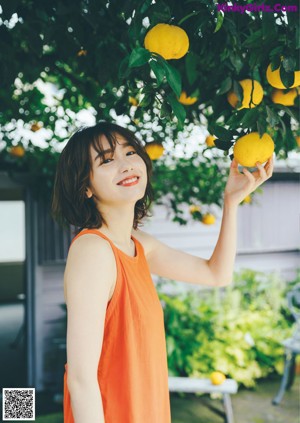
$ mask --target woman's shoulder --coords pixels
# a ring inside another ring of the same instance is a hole
[[[90,232],[82,233],[82,235],[80,231],[80,233],[76,235],[73,239],[69,248],[68,257],[69,260],[71,256],[75,260],[84,253],[86,254],[87,252],[92,253],[95,249],[100,252],[110,254],[111,256],[111,248],[109,242],[104,238],[98,235],[94,232]]]
[[[103,277],[103,273],[106,279],[109,279],[109,283],[112,285],[116,278],[116,264],[114,254],[108,241],[95,233],[85,233],[73,240],[68,252],[64,274],[64,284],[65,300],[67,304],[67,289],[68,281],[76,279],[81,277],[81,275],[85,275],[85,279],[92,280],[92,278]]]

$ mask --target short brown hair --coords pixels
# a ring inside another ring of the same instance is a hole
[[[92,168],[92,161],[90,151],[90,146],[93,146],[98,153],[102,153],[103,148],[99,138],[104,135],[107,139],[111,149],[115,150],[117,134],[123,137],[129,144],[135,148],[137,154],[144,160],[147,171],[147,184],[144,197],[136,202],[134,212],[134,217],[133,228],[136,229],[141,222],[142,218],[149,215],[149,210],[154,197],[150,180],[152,175],[152,163],[141,142],[132,131],[116,124],[104,121],[101,121],[95,125],[88,127],[83,127],[73,134],[62,151],[57,166],[52,197],[52,217],[61,225],[67,227],[71,225],[75,226],[75,234],[79,233],[83,228],[100,228],[105,221],[103,217],[97,208],[93,198],[87,198],[86,193],[86,189],[89,185],[90,179],[90,172]]]

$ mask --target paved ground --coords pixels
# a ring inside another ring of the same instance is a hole
[[[300,378],[298,375],[291,390],[286,393],[280,405],[276,406],[272,405],[271,401],[278,389],[280,380],[276,377],[275,379],[262,382],[253,390],[239,390],[238,394],[232,396],[233,411],[235,418],[235,423],[300,423]],[[223,406],[221,400],[211,400],[207,395],[197,398],[193,395],[190,395],[184,399],[177,396],[171,396],[172,419],[172,423],[222,423],[224,420],[222,416]]]
[[[238,394],[232,396],[233,409],[235,418],[235,423],[299,423],[300,419],[299,398],[300,400],[300,376],[297,377],[291,390],[286,393],[281,404],[277,406],[273,406],[271,401],[277,391],[280,381],[278,377],[261,382],[254,390],[239,390]],[[184,398],[176,394],[171,394],[172,423],[224,423],[222,402],[217,399],[211,399],[207,395],[199,397],[189,394]],[[63,419],[61,411],[61,404],[56,404],[52,402],[52,396],[45,394],[38,394],[36,400],[36,419],[36,423],[63,423]]]

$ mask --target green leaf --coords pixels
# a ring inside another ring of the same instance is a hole
[[[177,97],[179,97],[181,93],[182,87],[181,76],[179,71],[165,61],[163,62],[166,72],[166,77],[169,84],[172,90],[173,90]]]
[[[257,47],[258,43],[261,41],[263,34],[261,29],[259,29],[259,30],[251,34],[246,40],[243,44],[244,47]]]
[[[194,11],[184,17],[178,22],[178,26],[179,26],[184,22],[191,17],[192,17],[202,12],[200,11]]]
[[[197,55],[191,52],[187,54],[185,58],[185,66],[187,78],[190,85],[193,85],[196,81],[198,77],[197,67],[198,57]]]
[[[194,91],[190,93],[190,97],[195,97],[199,98],[200,94],[200,89],[197,87]]]
[[[279,120],[282,126],[282,134],[285,138],[287,130],[287,129],[285,124],[283,120],[283,118],[282,120],[279,116]]]
[[[276,41],[278,38],[277,26],[274,21],[274,14],[270,13],[263,13],[262,16],[262,22],[263,38],[264,40],[269,39]]]
[[[160,117],[163,119],[167,118],[168,119],[172,118],[171,117],[172,112],[172,108],[169,103],[165,100],[162,105],[160,111]]]
[[[233,143],[231,142],[218,139],[215,139],[214,142],[215,146],[219,149],[226,151],[230,149],[232,147]]]
[[[240,72],[244,64],[243,61],[242,57],[241,57],[232,51],[231,50],[229,57],[231,62],[235,69],[237,74]]]
[[[142,100],[139,105],[141,107],[145,108],[151,104],[152,100],[152,95],[148,94],[145,94]]]
[[[280,78],[285,87],[287,88],[291,87],[294,83],[294,72],[287,72],[284,68],[284,66],[280,66]]]
[[[151,53],[146,49],[141,47],[136,47],[131,53],[129,59],[129,66],[130,68],[142,66],[142,65],[146,64],[151,57]]]
[[[140,26],[135,22],[132,24],[131,24],[128,30],[128,34],[130,39],[133,43],[134,46],[136,42],[137,39],[138,41],[140,30]]]
[[[156,77],[157,81],[157,85],[159,86],[162,82],[166,74],[165,68],[158,63],[157,61],[153,60],[152,59],[149,63],[150,66]]]
[[[150,10],[151,12],[151,24],[154,24],[163,22],[167,22],[171,19],[172,15],[169,5],[164,2],[165,1],[160,0],[160,1],[153,4],[152,5]]]
[[[233,137],[233,131],[228,130],[214,123],[210,123],[208,126],[208,131],[212,134],[221,139],[225,141],[231,142]]]
[[[246,110],[243,112],[245,113],[241,120],[240,119],[241,126],[245,127],[246,128],[250,128],[256,123],[259,116],[259,112],[257,108],[252,109]]]
[[[168,101],[171,106],[174,113],[178,120],[179,127],[183,127],[184,122],[186,115],[186,111],[184,107],[181,103],[179,103],[176,97],[172,94],[167,97]]]
[[[129,74],[130,73],[128,65],[129,65],[129,55],[122,60],[119,66],[118,74],[118,78],[122,80],[122,79],[126,78]]]
[[[243,90],[241,86],[238,81],[233,81],[233,90],[237,97],[239,101],[238,102],[236,106],[238,109],[241,106],[243,97]]]
[[[273,71],[279,68],[279,67],[281,63],[280,57],[278,56],[273,58],[272,57],[271,64],[271,70]]]
[[[280,62],[280,57],[283,51],[283,46],[279,45],[281,46],[278,46],[271,50],[269,55],[270,59],[276,58],[279,60],[278,62],[278,66],[276,67],[279,67]]]
[[[296,68],[296,61],[294,57],[284,57],[283,62],[282,60],[282,65],[284,69],[287,73],[290,72],[294,72]]]
[[[224,12],[220,11],[221,12],[217,12],[217,22],[216,27],[214,31],[214,33],[218,32],[219,30],[222,26],[224,20],[224,16],[225,16]]]
[[[283,110],[291,117],[297,122],[299,122],[299,113],[298,115],[293,112],[290,108],[283,105],[280,105],[280,108]]]
[[[261,121],[257,121],[257,129],[260,137],[262,137],[262,136],[265,132],[265,126]]]
[[[224,80],[223,80],[219,88],[216,93],[217,95],[221,95],[229,91],[232,85],[232,79],[231,77],[228,77]]]
[[[144,0],[142,3],[142,5],[140,9],[140,13],[143,14],[148,10],[152,3],[152,0]]]
[[[279,121],[279,116],[268,106],[266,106],[267,116],[267,121],[271,127],[275,126]]]

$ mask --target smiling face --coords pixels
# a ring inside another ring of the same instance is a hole
[[[90,177],[90,183],[85,195],[89,198],[93,197],[99,210],[106,205],[118,205],[132,203],[134,204],[140,199],[144,197],[147,184],[147,171],[145,162],[137,153],[134,146],[130,145],[127,140],[120,135],[116,134],[116,141],[114,150],[104,135],[102,135],[99,141],[102,148],[96,150],[92,144],[90,147],[91,168]]]

